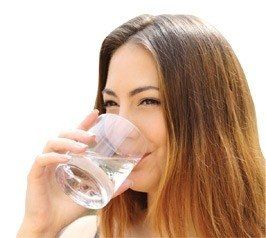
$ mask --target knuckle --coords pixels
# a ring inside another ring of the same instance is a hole
[[[43,159],[43,155],[38,155],[35,160],[35,163],[39,165],[42,163]]]
[[[51,148],[54,142],[54,140],[50,139],[46,142],[45,148]]]
[[[51,152],[46,155],[49,157],[55,157],[60,155],[60,154],[55,152]]]
[[[40,158],[43,157],[43,154],[40,154],[35,157],[35,161],[42,159]]]

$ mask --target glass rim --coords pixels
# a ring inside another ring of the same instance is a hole
[[[145,143],[145,153],[147,152],[148,146],[148,142],[146,136],[144,136],[142,132],[141,132],[139,128],[130,121],[124,117],[121,116],[116,114],[110,113],[104,113],[100,115],[99,114],[98,118],[103,117],[107,115],[108,116],[110,115],[115,117],[122,118],[122,120],[126,120],[132,127],[133,125],[133,128],[137,130],[140,136],[144,139]]]
[[[98,118],[104,116],[105,115],[109,116],[107,115],[111,115],[117,117],[122,118],[122,120],[125,120],[138,131],[140,135],[144,137],[144,136],[138,127],[135,125],[130,121],[124,117],[121,116],[116,114],[108,113],[104,113],[100,115],[99,114]]]

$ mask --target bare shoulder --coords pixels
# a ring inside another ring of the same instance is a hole
[[[89,216],[85,216],[78,219],[73,222],[64,229],[59,236],[59,238],[71,238],[75,237],[84,238],[93,238],[97,230],[97,216],[95,215],[87,215]]]

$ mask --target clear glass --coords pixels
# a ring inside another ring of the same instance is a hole
[[[126,119],[115,114],[106,113],[99,116],[93,126],[87,131],[90,136],[95,135],[95,139],[83,154],[66,153],[72,157],[69,162],[57,165],[55,172],[56,179],[64,192],[78,204],[90,209],[99,209],[107,205],[117,190],[133,169],[136,164],[140,161],[147,151],[147,140],[136,126]]]

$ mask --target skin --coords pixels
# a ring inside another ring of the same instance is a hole
[[[153,86],[158,88],[158,78],[154,60],[150,54],[146,50],[139,46],[127,43],[117,50],[111,59],[107,80],[106,87],[114,91],[117,97],[103,92],[103,97],[105,104],[106,112],[119,115],[127,119],[139,128],[142,134],[146,137],[148,144],[148,152],[153,152],[136,166],[135,166],[128,178],[133,181],[133,185],[131,189],[152,194],[157,187],[164,163],[164,159],[166,154],[166,134],[167,132],[161,103],[161,99],[159,91],[154,89],[145,90],[132,96],[128,95],[130,91],[143,86]]]
[[[151,54],[142,47],[131,43],[126,43],[119,48],[114,54],[111,59],[109,67],[106,85],[105,87],[114,91],[117,97],[103,92],[103,98],[106,105],[106,112],[116,114],[126,118],[138,127],[148,141],[148,151],[152,153],[134,167],[127,180],[133,180],[133,185],[129,186],[132,190],[146,192],[148,196],[148,210],[151,204],[163,170],[165,166],[167,129],[162,108],[162,99],[159,91],[154,89],[150,90],[146,90],[131,97],[129,96],[129,92],[139,87],[151,85],[158,88],[158,76],[155,62]],[[141,222],[133,228],[126,236],[135,237],[161,237],[151,229],[147,223]],[[195,231],[191,218],[189,220],[189,237],[197,237]],[[143,101],[148,98],[156,99],[159,103],[149,100]]]
[[[148,143],[148,152],[153,152],[148,156],[135,166],[132,172],[114,195],[114,197],[122,193],[129,188],[137,191],[146,192],[148,195],[148,207],[151,202],[164,166],[166,151],[166,129],[161,103],[160,94],[158,90],[149,90],[139,93],[132,97],[128,97],[128,92],[138,87],[150,85],[158,88],[158,78],[153,58],[149,53],[139,46],[127,43],[118,49],[113,56],[110,63],[106,87],[112,90],[116,93],[117,97],[112,96],[105,93],[103,95],[105,101],[110,100],[114,101],[106,104],[106,109],[108,113],[114,113],[126,118],[135,124],[140,130],[146,138]],[[73,153],[81,153],[85,151],[89,143],[93,140],[92,136],[88,136],[87,130],[92,127],[98,116],[97,110],[88,115],[75,129],[63,131],[55,138],[50,139],[45,146],[42,153],[37,156],[28,175],[28,179],[24,219],[18,232],[17,237],[55,237],[62,229],[87,212],[87,209],[76,204],[67,196],[62,192],[53,175],[56,167],[59,163],[68,162],[65,154],[68,150]],[[129,234],[135,237],[154,237],[158,236],[144,223],[135,227]],[[143,101],[148,98],[154,99],[150,100]]]
[[[27,177],[27,187],[24,218],[18,232],[17,237],[55,237],[58,232],[65,226],[69,224],[87,211],[86,209],[74,203],[62,191],[55,180],[54,173],[56,166],[60,163],[66,163],[68,160],[65,154],[68,150],[74,153],[82,153],[86,148],[91,139],[85,132],[97,118],[97,112],[93,112],[85,118],[79,126],[75,130],[67,131],[62,131],[57,138],[53,138],[47,141],[46,145],[44,146],[43,153],[37,156]]]
[[[54,238],[65,227],[86,213],[87,209],[75,203],[66,195],[62,191],[55,179],[54,173],[56,166],[60,163],[67,163],[68,159],[67,155],[64,154],[69,151],[73,153],[80,153],[84,152],[90,143],[94,140],[93,136],[89,136],[86,132],[89,128],[91,128],[98,116],[98,110],[96,110],[91,113],[73,130],[66,130],[59,133],[58,137],[48,140],[41,154],[37,156],[33,164],[27,177],[27,187],[24,218],[16,236],[19,237],[28,238],[39,237]],[[129,188],[130,184],[126,180],[114,195],[114,197],[118,195]]]
[[[135,45],[131,43],[127,43],[119,48],[112,57],[109,67],[106,85],[105,87],[115,92],[116,96],[104,92],[103,97],[107,113],[111,113],[119,115],[127,119],[137,126],[146,138],[148,143],[148,152],[153,152],[138,164],[134,168],[128,177],[128,179],[133,181],[132,190],[144,192],[148,193],[148,205],[152,201],[153,195],[156,189],[165,163],[166,149],[166,138],[167,132],[161,103],[162,101],[159,91],[154,89],[146,90],[129,97],[129,92],[139,87],[148,86],[153,86],[158,88],[158,76],[154,60],[150,53],[140,46]],[[138,237],[152,234],[148,229],[145,230],[141,227],[137,227],[133,233]],[[149,98],[156,100],[157,101],[150,100]]]
[[[147,192],[150,196],[156,188],[163,164],[163,160],[165,153],[165,137],[166,133],[161,106],[150,100],[140,104],[140,101],[147,97],[160,100],[160,96],[158,90],[150,90],[137,94],[130,99],[126,94],[137,87],[150,85],[158,87],[158,81],[156,71],[153,60],[149,54],[141,48],[131,45],[125,45],[119,49],[112,58],[106,86],[115,91],[118,97],[116,98],[109,95],[104,95],[104,100],[108,97],[117,103],[120,106],[108,107],[107,112],[118,114],[132,121],[141,131],[148,141],[148,151],[153,152],[136,166],[128,178],[115,193],[114,197],[122,193],[130,187],[137,191]],[[87,212],[87,209],[76,204],[67,196],[63,193],[56,181],[54,175],[54,170],[59,163],[67,162],[66,152],[81,153],[85,151],[88,145],[93,139],[86,132],[94,123],[98,116],[97,110],[88,115],[75,129],[60,132],[57,138],[51,138],[44,147],[42,154],[38,155],[35,160],[28,175],[27,182],[27,189],[24,219],[18,232],[17,237],[55,237],[62,229]],[[133,186],[130,181],[134,182]]]

